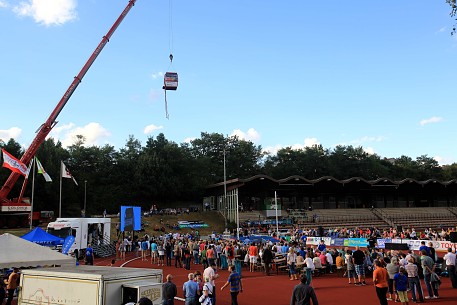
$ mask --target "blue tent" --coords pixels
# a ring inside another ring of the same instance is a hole
[[[28,241],[42,245],[52,246],[64,244],[64,239],[55,236],[46,232],[42,229],[38,227],[35,228],[35,229],[26,234],[20,237]]]

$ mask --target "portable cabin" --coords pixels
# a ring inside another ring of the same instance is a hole
[[[164,85],[163,89],[168,90],[177,90],[178,84],[178,74],[175,72],[166,72],[164,78]]]

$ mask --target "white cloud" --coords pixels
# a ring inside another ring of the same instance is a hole
[[[317,138],[312,137],[314,138],[305,138],[304,140],[304,144],[295,144],[291,145],[291,148],[296,150],[303,149],[306,147],[311,147],[315,145],[319,145],[320,144]]]
[[[447,31],[447,27],[445,26],[441,28],[438,30],[438,33],[441,33]]]
[[[4,8],[8,7],[8,3],[6,1],[2,0],[0,0],[0,8]]]
[[[370,155],[374,155],[375,153],[375,152],[374,148],[370,147],[364,147],[363,150]]]
[[[150,125],[146,126],[144,129],[144,134],[146,134],[147,135],[152,133],[157,130],[163,129],[163,125],[157,126],[153,124]]]
[[[184,139],[184,143],[189,143],[197,138],[195,137],[189,137]]]
[[[244,140],[254,142],[256,142],[260,140],[260,134],[253,128],[249,128],[247,132],[243,132],[242,130],[238,129],[233,130],[232,134],[229,136],[238,136],[238,138]]]
[[[21,2],[13,8],[13,11],[20,16],[31,17],[38,23],[48,26],[53,25],[62,25],[77,18],[76,5],[77,7],[77,0],[27,0]]]
[[[436,157],[433,158],[438,162],[440,166],[453,164],[454,163],[456,162],[453,158],[449,157],[434,156]]]
[[[82,127],[78,127],[73,123],[71,123],[53,128],[49,136],[61,141],[63,146],[66,147],[73,145],[77,139],[77,135],[82,135],[85,139],[85,146],[99,146],[107,143],[107,140],[112,134],[98,123],[92,122]]]
[[[16,139],[21,135],[22,131],[23,130],[17,127],[12,127],[12,128],[5,130],[0,130],[0,140],[4,141],[5,143],[11,139],[11,138]]]
[[[432,123],[437,123],[442,121],[443,119],[444,118],[440,117],[433,116],[433,117],[426,119],[424,119],[420,121],[420,125],[422,126]]]
[[[285,146],[278,144],[274,146],[269,146],[263,149],[263,151],[267,153],[272,155],[277,154],[278,151],[286,147],[291,147],[291,149],[296,150],[304,149],[306,147],[311,147],[315,145],[320,145],[320,143],[317,139],[317,138],[312,137],[314,138],[306,138],[304,139],[304,143],[302,144],[285,145]]]
[[[164,74],[163,72],[159,72],[155,73],[152,73],[151,75],[152,79],[154,79],[163,78]]]
[[[283,148],[283,146],[279,144],[278,144],[274,146],[269,146],[264,148],[263,151],[271,155],[276,155],[279,150]]]

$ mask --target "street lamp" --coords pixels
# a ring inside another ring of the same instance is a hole
[[[85,185],[84,190],[84,216],[86,216],[86,200],[87,196],[86,198],[87,192],[86,193],[87,189],[87,180],[84,181],[84,187]]]

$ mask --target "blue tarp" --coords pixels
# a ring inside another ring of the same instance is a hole
[[[21,237],[22,238],[26,240],[37,244],[44,245],[52,246],[55,245],[60,245],[64,243],[64,239],[55,236],[46,232],[42,229],[38,227],[35,228],[35,229],[26,234]]]

